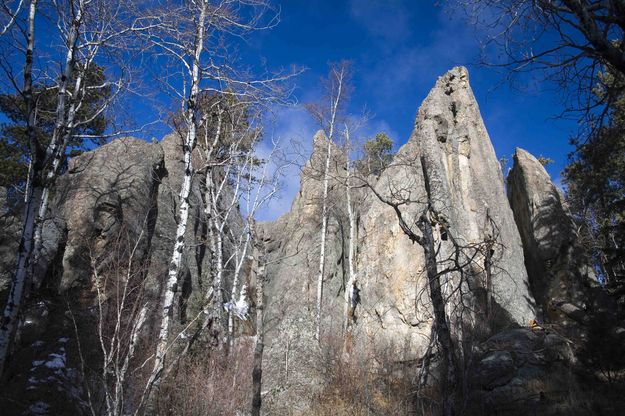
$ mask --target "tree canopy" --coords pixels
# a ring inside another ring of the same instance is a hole
[[[0,186],[7,188],[9,194],[14,202],[17,195],[23,192],[23,187],[26,180],[30,158],[30,151],[26,129],[27,119],[27,111],[25,103],[20,93],[8,93],[0,95],[0,111],[4,116],[6,121],[0,125]],[[76,118],[79,122],[69,142],[68,154],[75,155],[89,148],[93,145],[100,145],[104,143],[105,139],[101,137],[104,133],[108,123],[106,114],[99,112],[103,102],[111,96],[111,88],[100,88],[92,89],[88,86],[103,84],[106,79],[103,67],[91,65],[87,72],[84,93],[84,99],[77,111]],[[53,85],[40,84],[33,87],[36,104],[36,123],[34,129],[40,151],[43,151],[50,141],[55,127],[56,117],[55,111],[57,104],[57,92]],[[83,139],[84,134],[93,137],[89,140]],[[74,93],[70,88],[70,94]]]
[[[385,133],[381,132],[374,137],[366,141],[363,146],[364,154],[363,158],[357,163],[357,167],[360,172],[365,175],[371,175],[369,174],[379,175],[391,162],[393,155],[392,153],[393,143],[392,139]]]
[[[578,149],[571,157],[571,162],[564,172],[565,181],[568,188],[568,197],[573,212],[581,224],[582,234],[599,269],[599,273],[610,283],[625,279],[625,95],[622,90],[625,85],[625,77],[617,72],[606,71],[600,75],[601,81],[593,91],[597,96],[612,95],[608,109],[607,121],[587,138],[573,140]],[[617,89],[606,89],[605,85],[616,85]]]

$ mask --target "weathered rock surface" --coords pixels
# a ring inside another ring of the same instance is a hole
[[[271,223],[263,224],[268,253],[271,262],[268,266],[266,335],[263,362],[263,390],[267,391],[263,404],[264,411],[281,413],[289,409],[296,414],[306,414],[315,394],[319,392],[323,383],[323,353],[315,339],[315,307],[319,262],[324,163],[327,152],[327,139],[323,132],[318,132],[313,139],[313,152],[301,175],[301,187],[292,204],[290,211]],[[333,179],[329,189],[332,216],[329,222],[326,246],[326,267],[322,316],[323,324],[322,339],[327,347],[329,339],[340,333],[342,321],[342,296],[338,296],[345,282],[344,267],[342,267],[343,246],[341,226],[336,215],[341,208],[340,203],[344,189]],[[332,164],[331,176],[335,178],[339,173],[338,165]],[[337,148],[332,146],[332,154],[338,154]]]
[[[537,159],[523,149],[517,148],[514,157],[514,165],[508,177],[508,195],[523,242],[525,259],[532,289],[540,308],[539,318],[544,320],[564,323],[568,320],[583,322],[589,303],[589,288],[594,281],[594,273],[585,259],[583,251],[578,245],[575,226],[566,208],[562,194],[553,183],[545,169]]]
[[[448,215],[449,229],[464,243],[477,243],[494,236],[498,244],[494,245],[492,286],[493,300],[504,315],[500,318],[524,326],[534,315],[534,301],[530,293],[526,270],[522,260],[522,243],[506,195],[500,165],[480,114],[479,108],[469,84],[468,71],[459,66],[441,77],[420,108],[411,141],[415,141],[422,154],[437,164],[439,172],[430,172],[431,181],[435,182],[437,174],[442,176],[440,195],[434,195],[435,203],[442,206],[441,211]]]
[[[524,325],[535,316],[525,267],[521,242],[505,192],[500,166],[483,123],[464,68],[455,68],[440,78],[420,108],[410,140],[399,151],[391,165],[372,186],[379,194],[391,199],[398,196],[410,202],[400,208],[409,222],[415,221],[425,202],[425,187],[420,157],[427,157],[433,163],[428,175],[436,190],[434,205],[446,217],[449,231],[464,245],[477,244],[494,236],[499,242],[492,257],[495,265],[491,283],[494,325],[500,327]],[[309,173],[323,171],[317,144],[315,151],[302,176],[302,187],[289,212],[273,223],[265,224],[273,265],[267,270],[271,283],[267,290],[268,298],[276,305],[268,309],[268,322],[272,322],[267,337],[268,352],[264,360],[268,373],[264,381],[269,412],[297,404],[297,411],[305,413],[315,390],[324,383],[322,358],[342,349],[343,294],[346,271],[345,259],[346,223],[343,213],[345,187],[338,181],[332,181],[332,203],[322,327],[324,335],[319,346],[313,339],[316,277],[319,261],[319,235],[321,216],[321,179]],[[390,362],[408,366],[417,363],[429,346],[432,322],[422,250],[403,234],[393,209],[380,201],[370,192],[365,192],[358,207],[357,282],[360,302],[356,309],[356,322],[350,343],[356,353],[389,357]],[[475,267],[470,284],[486,289],[482,268]],[[475,297],[455,299],[473,303],[474,309],[484,308],[483,301]],[[446,294],[454,292],[457,281],[450,279]]]
[[[533,331],[529,329],[512,329],[498,333],[479,346],[474,366],[470,370],[472,395],[469,407],[470,414],[496,415],[524,415],[528,414],[553,415],[580,415],[589,414],[589,402],[580,397],[573,399],[568,395],[581,393],[581,387],[573,371],[573,356],[570,341],[557,334],[542,330]]]
[[[163,152],[160,147],[138,139],[124,138],[112,142],[94,151],[86,153],[71,160],[67,173],[60,179],[57,204],[67,229],[66,244],[62,259],[63,269],[59,284],[59,291],[63,292],[78,284],[87,282],[92,274],[90,256],[98,264],[105,261],[105,256],[113,251],[122,226],[128,231],[131,240],[145,233],[145,243],[141,245],[138,258],[143,258],[143,251],[147,251],[153,228],[153,211],[159,183],[159,173],[163,166]]]
[[[334,371],[346,363],[361,363],[358,373],[371,382],[372,403],[393,400],[376,394],[376,384],[406,382],[410,406],[414,397],[414,381],[427,355],[435,379],[437,366],[432,327],[432,314],[422,248],[409,240],[400,227],[395,211],[377,196],[397,203],[409,227],[414,227],[427,202],[426,182],[437,217],[431,217],[438,245],[439,270],[453,265],[454,241],[461,247],[462,272],[443,273],[443,287],[453,339],[463,347],[460,380],[468,409],[480,414],[567,414],[584,414],[588,409],[563,396],[583,389],[575,372],[585,363],[599,362],[617,354],[625,338],[623,326],[607,320],[609,301],[599,308],[602,291],[590,283],[592,276],[576,245],[574,227],[557,190],[536,158],[518,149],[506,196],[500,167],[463,68],[454,68],[440,78],[419,109],[411,137],[380,177],[362,177],[351,193],[357,217],[356,284],[358,295],[353,331],[344,334],[344,293],[348,276],[347,249],[349,236],[346,204],[345,171],[340,148],[332,146],[329,210],[320,341],[314,338],[317,279],[319,271],[323,173],[328,142],[322,132],[314,137],[313,154],[301,173],[301,188],[288,212],[275,221],[260,225],[260,235],[267,249],[265,344],[263,360],[263,414],[312,415],[315,401],[323,398]],[[25,404],[10,404],[12,413],[79,414],[87,411],[74,324],[81,334],[82,350],[88,363],[100,362],[94,327],[96,298],[92,260],[103,274],[115,260],[116,245],[132,243],[147,282],[144,294],[153,311],[157,311],[173,243],[183,162],[179,136],[169,135],[158,144],[125,137],[73,159],[66,174],[60,178],[45,230],[45,251],[40,267],[45,276],[43,290],[24,307],[24,322],[11,371],[8,396],[23,397]],[[174,328],[178,330],[190,320],[209,286],[211,262],[202,192],[202,177],[194,177]],[[559,324],[527,329],[528,322],[537,317],[534,295],[546,316],[555,304],[558,315],[545,320]],[[227,232],[237,234],[243,221],[237,214],[229,219]],[[254,320],[245,320],[236,333],[253,333]],[[575,323],[576,333],[559,331],[566,319]],[[145,337],[159,322],[155,316],[148,323]],[[603,350],[600,342],[607,337],[614,348]],[[597,321],[604,326],[593,334]],[[0,257],[10,257],[6,249]]]
[[[11,404],[10,412],[30,414],[38,410],[30,405],[42,407],[39,414],[80,414],[87,411],[74,324],[78,326],[81,336],[80,342],[87,365],[96,372],[100,361],[95,316],[97,310],[96,289],[93,266],[97,266],[100,276],[114,286],[119,271],[115,266],[125,267],[126,255],[133,251],[135,263],[145,268],[137,276],[145,276],[144,296],[153,313],[158,311],[162,286],[165,280],[175,232],[179,189],[182,181],[182,151],[178,135],[169,135],[158,144],[132,138],[122,138],[74,158],[70,161],[68,170],[58,181],[48,218],[44,226],[44,250],[38,273],[45,275],[41,292],[23,307],[24,320],[9,376],[12,395],[23,397],[23,402]],[[209,261],[206,251],[200,252],[197,243],[205,231],[200,213],[203,208],[198,180],[193,185],[187,243],[183,258],[180,297],[176,312],[176,326],[184,322],[188,300],[195,294],[202,279],[202,269]],[[146,334],[158,323],[154,316],[148,319]]]

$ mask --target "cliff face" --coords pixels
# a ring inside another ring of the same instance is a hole
[[[559,192],[539,162],[524,150],[517,150],[506,193],[500,167],[464,68],[455,68],[439,78],[418,111],[411,136],[379,177],[353,175],[350,192],[356,217],[355,248],[355,320],[349,332],[345,328],[345,292],[349,275],[347,257],[349,238],[344,154],[320,132],[313,138],[313,154],[301,173],[301,188],[288,212],[276,220],[258,225],[266,251],[265,346],[263,360],[263,414],[312,414],[329,393],[326,389],[346,363],[359,363],[376,414],[394,414],[378,385],[409,380],[409,400],[414,400],[414,382],[428,362],[434,375],[438,371],[436,337],[423,248],[411,242],[398,222],[399,212],[408,227],[417,232],[416,222],[429,204],[438,215],[430,216],[436,241],[436,255],[451,333],[464,363],[463,385],[476,397],[471,404],[510,413],[510,403],[522,402],[549,414],[558,414],[536,389],[552,378],[578,389],[571,367],[598,350],[588,339],[607,339],[621,346],[625,330],[609,319],[615,308],[597,284],[575,236],[575,228]],[[126,264],[130,252],[139,268],[131,270],[149,314],[142,336],[148,346],[159,323],[158,313],[177,223],[178,194],[182,180],[182,154],[179,137],[170,134],[158,144],[125,137],[71,160],[67,173],[59,181],[44,232],[45,248],[37,273],[45,276],[42,291],[28,303],[13,363],[9,393],[36,404],[40,398],[60,392],[43,414],[79,414],[87,412],[76,334],[80,334],[86,363],[100,362],[97,328],[98,297],[111,297],[121,278],[117,266]],[[211,284],[211,259],[200,175],[193,177],[190,217],[175,313],[176,334],[189,323]],[[331,153],[326,250],[320,340],[315,339],[324,167],[328,148]],[[254,303],[248,317],[237,320],[235,334],[255,333]],[[244,221],[238,214],[230,216],[224,230],[238,235]],[[12,265],[10,242],[3,243],[2,264]],[[13,220],[3,215],[1,225],[12,233],[18,232]],[[535,318],[546,328],[526,328]],[[599,321],[604,331],[598,337],[592,330]],[[231,292],[232,284],[226,281],[224,291]],[[10,274],[1,269],[1,280]],[[255,282],[247,281],[251,293]]]
[[[41,290],[24,308],[23,323],[10,370],[9,394],[24,398],[23,403],[47,403],[41,414],[81,414],[87,411],[86,393],[81,373],[82,359],[97,374],[101,357],[98,335],[98,297],[105,302],[122,292],[124,281],[130,279],[130,292],[127,302],[135,302],[148,305],[147,323],[141,337],[151,339],[158,324],[157,315],[176,228],[176,210],[181,180],[182,153],[179,138],[171,134],[159,143],[149,143],[139,139],[122,138],[72,159],[66,172],[58,181],[50,211],[44,227],[44,250],[36,272],[43,277]],[[204,238],[200,213],[203,208],[197,179],[193,185],[190,220],[186,240],[179,301],[175,312],[177,325],[184,323],[186,310],[193,298],[201,297],[202,269],[210,262],[208,252],[198,250],[198,242]],[[114,312],[104,308],[102,320],[105,330],[114,319]],[[9,413],[20,414],[25,408],[21,404],[9,403]],[[133,316],[123,316],[123,322],[132,322]],[[83,357],[79,354],[78,345],[82,347]]]
[[[495,327],[525,326],[535,316],[532,296],[523,259],[523,248],[505,192],[501,170],[468,82],[468,74],[464,68],[455,68],[440,78],[420,108],[412,135],[377,181],[371,178],[361,178],[366,185],[358,196],[357,287],[359,291],[359,303],[355,309],[356,321],[349,347],[359,354],[384,351],[395,363],[417,363],[428,350],[432,336],[431,308],[424,271],[424,256],[421,247],[411,243],[401,230],[395,211],[377,197],[375,193],[388,200],[403,200],[402,213],[409,223],[415,221],[425,205],[426,197],[422,156],[432,162],[428,171],[434,207],[445,217],[446,228],[460,244],[469,247],[494,236],[498,242],[492,249],[492,273],[489,283],[481,262],[475,261],[468,280],[452,273],[445,286],[445,294],[451,298],[449,308],[454,316],[453,329],[459,337],[463,323],[485,319],[485,296],[466,295],[470,290],[484,293],[489,286],[492,293],[492,312],[489,318]],[[270,255],[274,264],[267,269],[271,283],[267,291],[269,300],[276,305],[268,311],[268,321],[275,322],[267,332],[268,352],[264,359],[269,373],[265,380],[269,406],[291,406],[295,401],[305,408],[323,381],[318,356],[341,345],[346,259],[347,223],[345,217],[345,187],[339,170],[332,176],[331,215],[325,278],[321,342],[318,346],[313,339],[316,279],[318,271],[322,184],[321,180],[323,147],[318,143],[326,137],[317,134],[314,155],[302,173],[302,187],[290,211],[278,220],[264,225],[271,244]],[[448,242],[442,241],[440,257],[442,270],[452,249]]]

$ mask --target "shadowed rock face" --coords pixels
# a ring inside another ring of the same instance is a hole
[[[577,245],[575,226],[564,204],[563,197],[558,188],[554,185],[545,169],[537,159],[523,149],[517,148],[514,157],[514,165],[508,177],[508,195],[524,245],[525,260],[534,294],[542,312],[540,318],[553,321],[560,321],[557,315],[563,313],[571,319],[581,320],[580,314],[587,308],[587,291],[585,287],[595,278],[591,268],[584,260],[583,250]]]
[[[151,144],[138,139],[124,138],[110,143],[92,152],[88,152],[71,160],[68,171],[61,179],[58,188],[57,205],[67,228],[67,240],[62,258],[63,269],[58,291],[63,292],[79,283],[88,281],[92,273],[90,262],[90,256],[99,262],[112,250],[121,228],[125,227],[133,238],[137,238],[143,232],[146,243],[141,245],[141,252],[148,249],[152,231],[148,225],[151,220],[160,178],[158,176],[163,167],[163,151],[160,146]]]
[[[464,68],[455,68],[439,79],[419,110],[410,140],[399,151],[391,165],[378,179],[366,179],[379,194],[391,199],[399,197],[411,202],[401,208],[405,218],[412,224],[423,209],[426,198],[421,157],[426,157],[431,162],[428,173],[435,207],[445,218],[449,230],[457,240],[466,245],[477,244],[495,235],[498,243],[494,248],[492,285],[493,319],[497,327],[524,325],[535,316],[523,255],[523,248],[505,192],[500,166],[483,123]],[[302,175],[302,187],[289,212],[274,222],[264,225],[269,242],[272,265],[268,267],[268,328],[264,365],[267,371],[263,389],[269,391],[265,404],[269,412],[297,404],[304,413],[323,382],[321,358],[335,347],[342,347],[343,294],[346,269],[347,220],[340,211],[345,209],[345,187],[337,179],[331,182],[331,216],[325,279],[321,346],[313,340],[316,276],[318,270],[323,160],[319,134],[315,139],[315,150]],[[409,367],[422,357],[430,344],[432,318],[422,249],[403,234],[394,211],[365,188],[359,196],[358,213],[357,284],[360,296],[351,346],[358,353],[384,354],[393,362]],[[471,306],[457,315],[453,327],[461,322],[481,320],[479,310],[484,309],[483,298],[456,294],[461,280],[453,273],[445,289],[457,306],[462,302]],[[486,288],[483,269],[477,261],[470,273],[471,281],[462,283],[464,290],[469,283],[478,293]],[[442,241],[441,258],[450,253],[449,242]],[[339,169],[333,176],[342,177]]]
[[[24,320],[9,376],[11,380],[9,397],[23,397],[23,403],[10,403],[8,414],[22,414],[22,404],[34,403],[43,398],[47,401],[46,414],[82,414],[86,412],[85,393],[83,388],[73,318],[77,323],[86,362],[96,372],[101,359],[95,322],[96,294],[92,260],[99,266],[101,277],[112,283],[117,277],[114,265],[119,261],[123,268],[128,259],[124,256],[134,248],[134,263],[143,267],[136,275],[145,277],[145,299],[154,314],[159,309],[162,285],[165,280],[175,232],[179,190],[182,179],[182,152],[179,136],[169,135],[159,143],[149,143],[135,138],[121,138],[72,159],[66,173],[58,180],[48,218],[44,226],[44,251],[38,272],[45,275],[41,293],[24,306]],[[199,181],[195,180],[192,186],[191,209],[181,272],[181,301],[177,303],[176,324],[181,325],[189,298],[202,296],[198,288],[203,268],[209,263],[209,254],[198,251],[198,240],[203,239],[202,219],[200,213],[203,209]],[[159,323],[155,315],[147,320],[145,337]]]

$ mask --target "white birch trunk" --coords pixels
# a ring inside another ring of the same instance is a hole
[[[321,328],[321,321],[323,297],[323,283],[325,271],[325,255],[328,219],[328,194],[331,154],[334,130],[339,103],[341,102],[342,86],[344,71],[342,67],[340,74],[336,74],[337,90],[336,96],[332,96],[331,107],[331,115],[329,127],[328,141],[323,180],[322,224],[320,238],[320,248],[319,271],[317,281],[316,316],[316,324],[315,339],[320,342]]]
[[[32,93],[32,67],[35,42],[35,18],[38,0],[32,0],[29,7],[26,58],[24,69],[24,95],[26,102],[28,116],[27,129],[31,154],[31,161],[32,167],[29,171],[28,184],[26,191],[27,196],[22,233],[17,258],[17,263],[6,305],[4,311],[0,328],[0,376],[2,376],[15,334],[27,279],[29,264],[32,254],[35,226],[36,207],[41,196],[41,189],[35,176],[36,172],[35,166],[39,163],[37,153],[38,147],[34,133],[34,114],[35,110]]]
[[[180,204],[178,213],[179,217],[174,246],[169,269],[161,313],[161,324],[157,343],[153,369],[147,382],[144,394],[134,414],[138,414],[142,410],[144,399],[152,408],[154,394],[154,390],[158,388],[164,368],[167,352],[169,348],[168,342],[170,322],[173,315],[174,298],[178,288],[180,268],[185,244],[184,238],[187,226],[189,213],[189,199],[193,171],[192,160],[192,153],[196,144],[196,132],[197,122],[195,114],[200,85],[200,69],[199,65],[204,46],[205,21],[209,1],[205,0],[201,4],[201,8],[196,29],[196,34],[191,75],[191,85],[190,94],[187,100],[186,120],[188,129],[183,148],[184,154],[184,176],[180,194]]]
[[[351,174],[351,167],[349,155],[350,139],[349,134],[349,130],[346,129],[346,170],[347,174],[346,183],[346,198],[349,226],[348,265],[349,275],[345,290],[345,306],[344,329],[346,332],[350,332],[354,321],[354,313],[357,299],[355,298],[356,280],[356,275],[354,259],[355,251],[355,244],[356,220],[351,198],[351,190],[350,186]]]
[[[322,225],[320,239],[320,249],[319,272],[317,282],[316,313],[316,327],[315,338],[318,342],[320,340],[321,326],[321,319],[323,296],[323,283],[325,268],[325,254],[328,218],[327,213],[327,201],[329,182],[329,174],[332,142],[330,138],[328,138],[327,154],[325,164],[323,188],[322,217]]]
[[[35,223],[35,230],[33,260],[31,266],[31,274],[34,288],[38,289],[41,284],[42,276],[36,276],[35,269],[39,263],[41,258],[43,246],[43,227],[48,207],[51,188],[59,174],[69,140],[73,131],[76,112],[76,102],[73,100],[68,111],[67,119],[63,127],[64,131],[60,144],[56,149],[53,155],[52,163],[44,174],[43,188],[37,216]],[[79,72],[75,82],[74,94],[78,94],[78,91],[82,88],[83,72]]]

